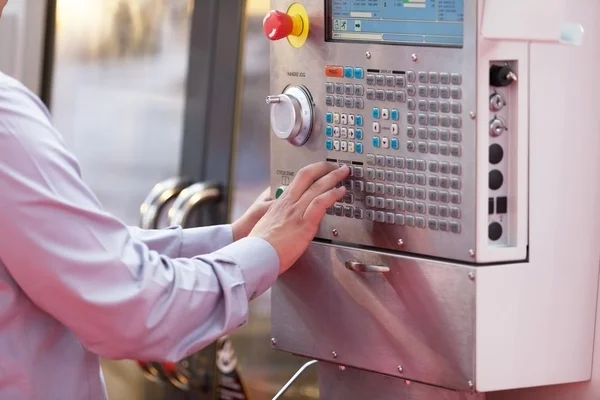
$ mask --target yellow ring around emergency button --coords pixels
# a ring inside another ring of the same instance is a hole
[[[293,29],[292,35],[289,35],[287,38],[290,44],[294,47],[298,48],[302,47],[305,43],[308,37],[309,33],[309,20],[308,15],[304,7],[299,3],[294,3],[287,9],[287,14],[291,16],[294,24]]]

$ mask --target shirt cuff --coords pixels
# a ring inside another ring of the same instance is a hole
[[[209,226],[196,228],[182,229],[182,242],[179,257],[186,258],[192,258],[200,255],[214,252],[232,243],[233,237],[232,225],[217,225],[213,226]]]
[[[271,244],[263,239],[255,237],[246,237],[231,244],[216,252],[216,254],[222,254],[233,260],[242,272],[244,282],[244,286],[248,300],[252,300],[264,293],[274,284],[279,274],[279,267],[280,262],[278,254]]]

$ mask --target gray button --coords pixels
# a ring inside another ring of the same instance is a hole
[[[448,130],[444,129],[443,129],[441,130],[440,131],[440,140],[445,141],[449,141],[450,139],[450,133]]]
[[[404,186],[396,186],[396,195],[399,197],[405,197],[406,191]]]
[[[457,204],[457,205],[461,203],[461,197],[460,193],[456,192],[451,192],[450,196],[450,200],[452,204]]]
[[[333,207],[328,208],[326,210],[326,214],[331,215],[333,215],[334,214]]]
[[[357,219],[363,219],[364,217],[364,210],[361,208],[355,208],[354,211],[354,218]]]
[[[404,211],[405,209],[405,204],[404,200],[396,200],[396,210],[399,211]]]
[[[452,73],[451,76],[451,81],[452,85],[461,85],[462,83],[462,77],[460,74],[456,73]]]
[[[366,206],[371,208],[375,206],[375,198],[372,196],[367,196],[366,199]]]
[[[406,225],[411,226],[409,227],[414,227],[415,225],[415,217],[411,215],[407,215],[409,216],[406,216]]]
[[[439,194],[439,201],[443,203],[448,203],[449,201],[449,193],[445,191],[440,191]]]
[[[456,129],[460,129],[462,126],[462,120],[461,118],[456,116],[452,116],[451,119],[451,126]]]
[[[407,71],[406,74],[407,80],[410,82],[414,82],[416,78],[416,76],[415,71]]]
[[[428,76],[427,72],[423,71],[419,71],[418,74],[418,79],[420,83],[427,83],[428,81]]]
[[[462,106],[461,103],[456,102],[452,102],[451,105],[451,107],[452,113],[457,114],[461,114],[462,110]]]
[[[344,105],[344,98],[339,96],[335,98],[335,102],[337,107],[343,107]]]
[[[357,85],[359,84],[355,85],[354,86],[354,94],[357,96],[363,96],[364,94],[364,87],[361,85]]]
[[[456,100],[461,99],[462,95],[462,93],[461,89],[457,87],[453,87],[451,90],[451,97]]]
[[[365,214],[366,220],[370,221],[374,221],[374,211],[372,210],[366,210]]]
[[[355,104],[355,108],[359,109],[363,109],[364,107],[364,100],[361,98],[355,98],[354,100]]]
[[[440,147],[440,154],[445,155],[449,155],[449,146],[446,144],[441,144]]]
[[[439,170],[439,165],[437,161],[430,161],[429,164],[429,171],[433,173],[437,173]]]
[[[408,99],[407,106],[408,110],[412,111],[416,109],[416,101],[413,99]]]
[[[415,138],[416,134],[414,133],[416,132],[414,127],[410,126],[408,127],[407,128],[407,136],[410,138]]]
[[[395,180],[395,172],[391,170],[387,170],[386,173],[386,180],[392,182],[396,181]]]
[[[384,195],[385,191],[385,187],[384,184],[378,183],[376,185],[376,194],[379,195]]]
[[[405,91],[396,91],[396,101],[403,103],[406,102],[407,98],[406,93]]]
[[[334,100],[333,96],[326,96],[326,106],[327,106],[331,107],[334,106]]]
[[[428,147],[427,143],[425,142],[418,142],[418,151],[421,153],[427,153]]]
[[[433,101],[429,101],[428,106],[430,112],[438,112],[439,110],[439,102],[432,100]]]
[[[396,214],[395,217],[395,222],[396,224],[401,226],[405,225],[405,216],[402,214]]]
[[[449,113],[450,111],[450,105],[448,102],[444,101],[443,101],[441,102],[440,103],[440,111],[443,113]]]
[[[451,155],[456,157],[460,157],[461,155],[461,147],[458,145],[451,145],[450,150]]]
[[[396,162],[397,168],[405,168],[405,166],[406,162],[404,158],[400,157],[396,157]]]
[[[406,168],[410,170],[415,170],[416,168],[416,160],[414,159],[410,159],[410,158],[406,160]]]
[[[456,207],[450,207],[450,216],[455,219],[460,219],[461,217],[461,212],[460,208]]]
[[[421,188],[416,188],[416,198],[420,200],[425,200],[426,198],[426,193],[425,189]]]
[[[396,86],[401,87],[405,87],[406,85],[406,80],[404,76],[400,75],[399,75],[395,77]]]
[[[385,79],[384,75],[376,75],[376,84],[379,86],[385,86]]]
[[[385,213],[383,212],[379,212],[379,211],[375,213],[375,221],[378,222],[382,223],[385,222]]]
[[[333,83],[326,83],[326,93],[329,94],[333,94],[335,92],[334,85]]]
[[[394,224],[395,222],[395,214],[391,213],[386,213],[386,218],[385,222],[389,224]]]
[[[426,175],[422,174],[417,174],[416,179],[417,186],[418,185],[424,186],[427,184],[427,180]],[[423,197],[424,199],[424,194]]]
[[[345,107],[348,108],[354,108],[354,98],[348,97],[346,97],[345,100]]]
[[[427,125],[427,115],[425,114],[419,114],[418,116],[418,120],[420,125],[425,126]]]
[[[430,114],[428,117],[428,122],[430,126],[438,126],[439,124],[439,119],[438,115],[434,114]]]
[[[411,152],[415,152],[416,148],[416,146],[415,142],[411,141],[408,141],[407,144],[407,151]]]
[[[391,185],[386,185],[386,196],[394,196],[395,194],[395,186]]]
[[[417,202],[416,205],[416,212],[420,214],[425,214],[426,212],[426,204],[422,202]]]
[[[408,85],[407,88],[407,94],[412,97],[416,95],[416,87],[413,85]]]
[[[428,146],[429,147],[428,149],[430,154],[438,154],[439,152],[439,147],[437,143],[429,143]]]
[[[359,167],[357,166],[353,168],[354,173],[354,177],[358,178],[362,178],[364,176],[364,172],[363,167]]]
[[[413,125],[411,124],[415,124],[416,120],[415,115],[412,113],[408,113],[407,116],[407,123]]]
[[[353,190],[354,184],[355,183],[351,180],[344,180],[343,184],[346,189],[349,190]]]
[[[416,195],[416,192],[414,187],[406,187],[406,197],[412,199],[414,199]]]
[[[441,87],[440,90],[440,96],[445,99],[449,99],[450,97],[450,88],[446,87]]]
[[[386,159],[386,166],[391,168],[395,167],[395,158],[391,156],[387,156]]]
[[[443,221],[439,221],[439,227],[441,231],[448,231],[449,229],[449,225],[448,221],[442,220]]]
[[[450,84],[450,74],[446,73],[441,73],[440,76],[440,83],[443,84],[447,85]]]
[[[428,111],[428,104],[426,100],[419,100],[418,103],[418,107],[419,111],[425,112]]]
[[[395,101],[395,92],[390,90],[387,90],[386,93],[386,101],[393,102]]]
[[[433,84],[437,84],[439,81],[439,76],[437,72],[430,72],[429,75],[429,82]]]
[[[405,174],[406,173],[397,171],[395,174],[396,176],[396,182],[400,183],[404,183],[405,181]]]
[[[438,197],[438,194],[436,190],[429,190],[428,195],[429,200],[433,202],[437,201]]]
[[[428,225],[429,229],[434,230],[438,230],[438,221],[435,219],[429,219],[428,221]]]
[[[376,172],[376,179],[379,180],[384,180],[385,178],[385,171],[380,169],[377,169]]]
[[[453,142],[460,143],[462,140],[462,136],[460,131],[451,131],[451,139]]]
[[[375,179],[375,170],[371,168],[367,168],[367,179],[371,180]]]
[[[374,85],[375,83],[375,76],[372,74],[367,74],[366,77],[366,81],[368,85]]]
[[[346,193],[344,197],[344,202],[350,204],[354,203],[354,195],[351,193]]]
[[[371,194],[375,193],[375,184],[372,182],[367,182],[366,185],[366,192]]]
[[[354,85],[350,84],[346,84],[345,87],[345,94],[351,96],[353,96],[355,92]]]
[[[439,132],[437,128],[430,128],[428,131],[429,135],[429,139],[432,140],[438,140],[439,138]]]
[[[416,183],[416,175],[413,173],[406,173],[406,183],[412,185]]]
[[[336,83],[335,86],[335,93],[340,95],[343,94],[344,94],[344,85],[340,83]]]
[[[450,125],[450,119],[448,116],[444,115],[443,114],[440,118],[440,125],[443,127],[449,127]]]
[[[364,182],[360,181],[355,181],[354,184],[354,190],[357,192],[362,193],[364,190]]]
[[[449,215],[449,210],[448,206],[442,205],[440,207],[439,205],[439,210],[440,216],[444,217],[448,217]]]
[[[461,175],[461,165],[457,163],[452,163],[450,168],[453,175]]]
[[[375,207],[381,209],[385,208],[385,199],[381,197],[377,197],[375,200]]]
[[[449,178],[447,177],[440,177],[440,187],[443,188],[449,188],[450,184],[449,182]]]
[[[377,155],[376,158],[376,165],[379,166],[384,166],[385,164],[385,156],[381,155]]]
[[[450,224],[450,231],[453,233],[459,233],[461,232],[461,228],[460,223],[459,223],[455,221],[451,221]]]
[[[439,185],[439,178],[436,176],[429,176],[429,186],[436,187]]]
[[[336,204],[334,207],[334,214],[337,216],[343,216],[343,209],[342,205],[340,205]]]
[[[446,162],[440,162],[440,172],[443,174],[448,174],[449,172],[449,164]]]
[[[416,170],[421,171],[426,171],[426,164],[425,160],[417,160],[416,163]]]
[[[375,98],[375,90],[373,89],[367,89],[366,94],[367,99],[370,100],[374,100]]]
[[[434,98],[438,98],[439,96],[439,88],[435,86],[430,86],[429,89],[429,97]]]
[[[393,76],[386,76],[386,85],[391,87],[395,86],[395,77]]]
[[[407,213],[408,212],[414,213],[416,208],[416,206],[414,202],[412,201],[406,201],[405,204]]]
[[[418,92],[420,97],[427,97],[428,93],[428,91],[427,86],[419,86],[418,88]]]
[[[435,216],[439,215],[438,214],[438,206],[434,204],[430,204],[428,207],[428,211],[430,215]],[[436,199],[437,197],[437,192],[436,194]]]
[[[450,182],[450,186],[452,189],[459,190],[461,189],[461,180],[458,178],[451,178]]]
[[[427,140],[428,138],[428,132],[426,128],[419,128],[418,130],[418,134],[419,138],[423,140]]]
[[[344,216],[348,218],[352,218],[354,214],[354,210],[353,207],[349,206],[345,206],[344,209]]]
[[[421,217],[416,217],[416,224],[418,228],[425,228],[426,226],[426,222],[425,218]]]
[[[385,91],[380,89],[376,90],[376,100],[380,101],[384,101],[385,97]]]

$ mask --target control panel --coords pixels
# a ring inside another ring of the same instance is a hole
[[[351,166],[351,176],[341,184],[347,188],[346,197],[329,210],[316,237],[340,243],[476,263],[506,261],[501,248],[523,246],[516,258],[526,259],[525,246],[517,242],[511,207],[514,200],[509,181],[512,173],[510,137],[516,133],[518,86],[518,66],[502,60],[491,63],[489,75],[479,76],[478,71],[475,0],[344,1],[340,0],[293,2],[285,0],[274,0],[274,9],[264,18],[265,37],[273,41],[271,53],[271,94],[267,99],[271,112],[272,139],[271,144],[272,186],[277,196],[281,195],[297,171],[305,165],[322,160]],[[482,242],[476,239],[485,234],[487,246],[497,249],[495,256],[479,256]],[[478,186],[477,176],[483,171],[489,175],[487,187]],[[478,215],[486,215],[487,232],[478,228]],[[482,84],[486,89],[485,108],[478,107]],[[477,128],[481,117],[489,122],[489,132]],[[485,159],[480,156],[479,146],[485,146]],[[484,207],[489,213],[477,214]]]

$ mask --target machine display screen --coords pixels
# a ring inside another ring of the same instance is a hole
[[[340,42],[370,42],[381,43],[425,45],[447,47],[463,47],[464,0],[327,0],[328,22],[328,40]]]

